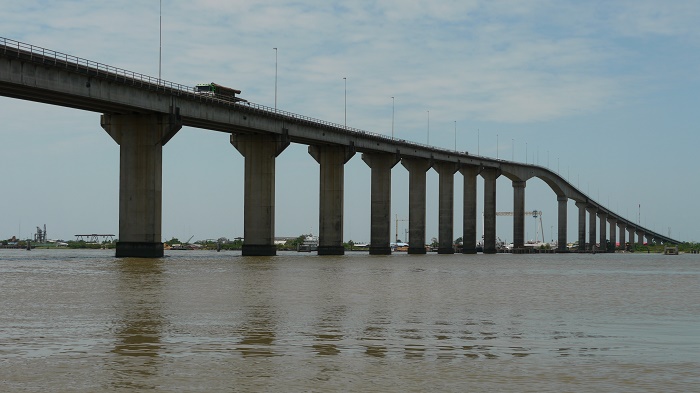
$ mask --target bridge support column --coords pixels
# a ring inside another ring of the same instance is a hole
[[[476,254],[476,236],[477,214],[476,204],[477,196],[477,185],[476,185],[479,168],[475,166],[463,166],[460,170],[464,178],[463,203],[463,254]]]
[[[640,246],[644,244],[644,240],[645,232],[641,230],[638,230],[637,233],[637,242]]]
[[[308,153],[320,164],[319,227],[319,236],[318,255],[344,255],[345,250],[343,246],[344,180],[344,166],[355,153],[352,149],[342,146],[333,146],[324,145],[320,146],[308,146]]]
[[[627,228],[628,236],[629,240],[630,250],[633,250],[635,245],[635,232],[636,228],[633,227],[628,225]]]
[[[524,248],[525,240],[524,236],[525,230],[525,218],[524,214],[525,210],[525,193],[526,181],[513,181],[512,184],[514,191],[513,223],[513,249],[519,249]]]
[[[587,204],[583,202],[576,202],[575,205],[579,209],[578,220],[578,251],[580,252],[586,250],[586,210]]]
[[[593,252],[596,248],[597,239],[596,232],[596,216],[597,208],[595,207],[589,206],[587,209],[589,213],[589,241],[590,245],[588,250]]]
[[[454,175],[459,168],[457,164],[446,162],[436,162],[433,167],[439,175],[439,212],[438,217],[439,221],[438,244],[438,254],[454,254]]]
[[[231,134],[230,142],[243,156],[245,160],[244,177],[244,243],[242,249],[242,256],[276,256],[276,247],[274,243],[275,197],[275,158],[289,145],[289,141],[284,135]]]
[[[621,249],[624,250],[626,249],[626,224],[623,222],[618,222],[619,234],[620,239],[619,240]]]
[[[371,169],[371,212],[370,255],[387,255],[391,254],[390,242],[391,234],[391,169],[398,163],[399,159],[396,155],[391,154],[371,153],[363,153],[362,159]]]
[[[425,233],[426,229],[426,172],[430,169],[431,165],[429,159],[409,158],[403,158],[401,161],[403,166],[408,170],[409,174],[409,237],[408,241],[409,245],[408,254],[426,254],[425,241],[426,237]]]
[[[565,196],[557,196],[558,206],[558,225],[557,248],[557,252],[568,252],[567,243],[567,210],[568,198]]]
[[[615,252],[615,250],[617,246],[617,221],[614,217],[609,217],[607,220],[609,224],[610,236],[611,249],[607,251],[611,252]]]
[[[101,126],[114,140],[120,147],[119,232],[119,240],[116,247],[116,257],[133,257],[158,258],[164,255],[161,233],[162,217],[162,148],[179,130],[183,126],[177,114],[132,114],[128,115],[104,114],[101,118]]]
[[[480,173],[484,181],[484,239],[483,252],[486,254],[493,254],[497,252],[496,245],[496,180],[500,174],[496,168],[486,168]]]
[[[601,211],[597,213],[599,221],[599,228],[600,232],[599,237],[599,244],[600,244],[599,248],[604,252],[608,252],[607,243],[608,240],[607,235],[607,213]]]

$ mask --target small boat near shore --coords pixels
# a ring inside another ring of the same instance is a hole
[[[303,242],[297,246],[297,251],[300,252],[308,252],[317,251],[319,242],[317,236],[309,235],[305,237]]]

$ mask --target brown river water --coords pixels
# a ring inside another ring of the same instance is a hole
[[[417,392],[429,391],[560,392],[700,392],[700,255],[667,256],[650,254],[440,255],[413,255],[371,256],[354,252],[342,257],[322,257],[306,253],[281,253],[276,257],[242,257],[235,252],[169,251],[166,258],[151,260],[113,258],[113,250],[0,250],[0,392],[188,391],[197,392]]]

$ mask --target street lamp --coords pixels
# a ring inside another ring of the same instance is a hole
[[[497,133],[497,155],[496,157],[498,160],[499,156],[499,136]]]
[[[275,113],[277,110],[277,80],[278,60],[278,48],[274,47],[276,48],[272,48],[275,50],[275,99],[274,103]]]
[[[345,91],[344,95],[345,99],[345,105],[344,103],[345,111],[345,121],[344,125],[346,130],[347,128],[347,81],[346,77],[343,77],[344,81]]]
[[[457,122],[455,119],[454,123],[455,127],[454,138],[454,150],[457,151]]]
[[[158,78],[160,82],[161,79],[161,75],[162,53],[162,0],[160,0],[159,5],[159,74]]]
[[[394,96],[392,96],[392,133],[392,140],[394,137],[394,127],[395,103]]]
[[[427,128],[427,145],[429,145],[429,140],[430,124],[429,109],[427,112],[427,121],[428,119]]]

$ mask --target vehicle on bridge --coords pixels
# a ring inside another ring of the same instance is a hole
[[[229,101],[238,102],[247,102],[247,100],[237,97],[236,98],[236,94],[240,94],[241,90],[231,88],[216,84],[217,83],[213,83],[198,84],[195,88],[195,93],[202,95],[206,95],[225,100]]]

